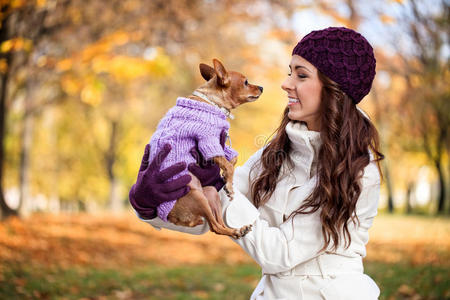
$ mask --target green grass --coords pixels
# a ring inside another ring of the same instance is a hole
[[[3,264],[3,271],[0,275],[0,299],[78,299],[82,298],[99,299],[248,299],[261,274],[259,268],[254,264],[231,265],[206,265],[171,267],[151,264],[130,269],[98,269],[83,267],[65,269],[40,267],[27,267],[10,264]],[[380,299],[412,299],[413,295],[419,294],[421,299],[450,299],[449,269],[444,267],[397,265],[370,262],[365,264],[366,273],[372,277],[380,287],[382,291]],[[399,287],[407,284],[406,294],[399,292]]]
[[[442,299],[450,299],[450,271],[448,267],[440,267],[423,265],[419,266],[412,266],[408,264],[398,264],[376,263],[365,263],[365,273],[372,277],[381,289],[380,299]],[[402,285],[407,286],[408,293],[400,293],[399,289]],[[420,298],[414,298],[415,295],[420,295]]]

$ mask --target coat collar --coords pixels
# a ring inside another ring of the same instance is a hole
[[[322,142],[320,135],[320,132],[308,130],[307,126],[302,122],[291,121],[287,124],[285,129],[291,143],[291,149],[299,155],[305,155],[309,156],[312,154],[316,158],[317,158]]]
[[[294,164],[294,168],[295,170],[293,174],[296,178],[296,182],[303,182],[305,178],[309,178],[316,174],[316,169],[318,162],[318,156],[320,148],[322,145],[322,141],[320,136],[320,132],[312,131],[308,129],[305,123],[296,121],[290,121],[285,128],[286,132],[291,143],[289,156]]]
[[[291,147],[290,156],[295,165],[300,166],[307,169],[308,172],[317,164],[318,160],[318,156],[322,143],[320,132],[308,130],[308,129],[305,123],[296,121],[290,121],[285,128],[286,132],[291,143]],[[368,150],[370,157],[370,161],[374,161],[375,159],[372,151]]]

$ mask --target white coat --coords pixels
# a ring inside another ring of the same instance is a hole
[[[283,299],[368,300],[377,299],[380,291],[374,281],[363,273],[362,259],[366,254],[365,246],[368,241],[368,231],[377,212],[380,186],[380,175],[372,155],[370,164],[365,167],[362,182],[362,191],[356,206],[356,214],[359,220],[359,226],[349,222],[349,229],[351,237],[351,245],[345,249],[343,238],[337,250],[317,253],[323,246],[320,217],[320,209],[314,213],[287,218],[296,210],[313,190],[317,179],[316,172],[318,152],[321,145],[320,133],[308,130],[305,124],[291,121],[285,128],[292,145],[289,155],[294,163],[294,169],[290,170],[283,166],[278,184],[269,201],[257,209],[252,205],[250,186],[260,170],[256,167],[255,172],[250,172],[253,165],[258,163],[263,149],[258,150],[243,166],[236,168],[233,182],[235,194],[233,201],[229,202],[223,190],[219,193],[222,199],[224,219],[228,226],[236,228],[249,224],[253,224],[252,230],[244,237],[233,241],[240,245],[262,268],[262,277],[250,299]],[[162,227],[194,234],[200,234],[210,230],[206,224],[191,228],[176,226],[156,218],[151,220],[143,220],[158,229]]]

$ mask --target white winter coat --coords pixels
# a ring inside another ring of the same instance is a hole
[[[377,212],[380,186],[380,175],[372,155],[370,164],[365,167],[362,182],[362,191],[356,207],[356,214],[359,220],[359,226],[349,223],[351,245],[345,250],[343,239],[337,251],[318,252],[323,246],[320,217],[320,209],[315,213],[288,218],[292,212],[296,210],[313,190],[317,179],[316,171],[318,152],[321,145],[320,133],[308,130],[305,124],[292,121],[285,127],[292,146],[289,154],[295,165],[293,171],[283,166],[281,171],[280,180],[268,202],[257,209],[252,205],[250,186],[259,171],[250,172],[252,166],[258,163],[263,149],[258,150],[243,166],[236,168],[233,182],[235,194],[233,201],[229,202],[223,190],[220,193],[223,205],[224,219],[228,226],[236,228],[249,224],[253,224],[252,230],[244,237],[235,241],[261,266],[263,275],[250,299],[284,299],[366,300],[378,299],[379,289],[373,280],[363,273],[362,259],[366,254],[365,246],[368,241],[368,231]],[[208,225],[202,225],[192,228],[177,226],[157,219],[143,220],[158,229],[162,227],[194,234],[201,234],[209,230]]]

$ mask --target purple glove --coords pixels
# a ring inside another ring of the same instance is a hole
[[[184,175],[170,182],[165,182],[170,178],[184,170],[187,164],[182,162],[173,165],[161,171],[159,170],[162,163],[172,149],[169,144],[164,145],[163,149],[157,154],[153,161],[149,165],[150,145],[147,143],[136,182],[132,187],[129,194],[129,199],[130,203],[140,216],[146,219],[154,219],[157,215],[157,207],[164,202],[180,198],[188,193],[190,189],[187,185],[190,182],[192,177],[189,175]]]
[[[225,183],[220,174],[220,170],[219,166],[215,164],[213,160],[206,161],[198,149],[198,147],[195,147],[190,150],[191,155],[196,159],[197,163],[198,164],[192,163],[188,166],[188,170],[197,177],[203,186],[214,186],[218,192],[225,184]],[[226,131],[224,129],[220,135],[220,144],[224,149],[227,135]]]

